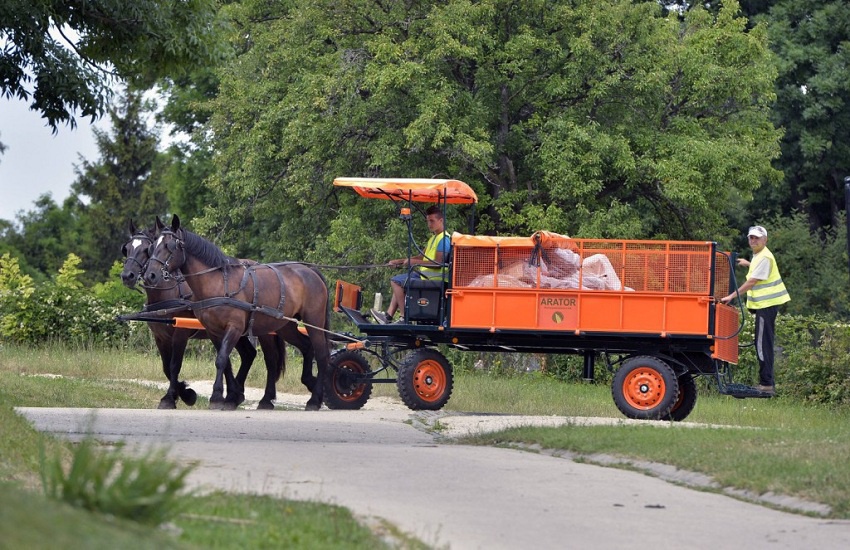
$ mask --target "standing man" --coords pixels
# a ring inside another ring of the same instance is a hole
[[[783,282],[774,256],[766,246],[767,232],[763,226],[752,226],[748,232],[748,241],[754,255],[751,262],[742,258],[738,259],[738,265],[749,266],[746,280],[736,292],[722,298],[721,303],[728,304],[739,294],[747,293],[747,307],[750,312],[755,314],[755,345],[759,366],[759,381],[758,390],[771,395],[775,393],[774,364],[775,322],[777,315],[778,306],[791,300]]]
[[[442,210],[437,205],[433,205],[425,211],[428,229],[432,234],[427,243],[423,254],[408,258],[395,259],[388,262],[390,266],[402,267],[420,266],[418,269],[391,277],[392,296],[390,304],[385,313],[372,308],[371,315],[381,324],[393,323],[393,317],[397,310],[401,310],[402,315],[399,319],[403,321],[405,297],[404,288],[408,278],[438,280],[443,279],[448,275],[442,266],[451,248],[451,240],[449,235],[445,230],[445,224]]]

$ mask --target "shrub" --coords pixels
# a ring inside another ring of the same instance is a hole
[[[775,370],[776,382],[783,395],[788,395],[807,401],[825,404],[840,405],[850,405],[850,326],[844,323],[834,322],[817,315],[803,316],[779,313],[776,328],[776,355]],[[738,341],[742,347],[735,381],[753,384],[758,382],[758,365],[753,344],[753,334],[754,318],[748,313],[746,323]]]
[[[21,274],[16,259],[4,255],[0,261],[0,312],[0,337],[21,344],[38,345],[51,340],[58,340],[71,343],[103,343],[116,345],[125,342],[137,328],[127,323],[120,323],[115,320],[118,315],[134,310],[125,303],[109,302],[99,296],[109,296],[102,286],[100,293],[85,288],[80,279],[84,272],[78,269],[80,258],[71,253],[54,280],[36,286],[28,276]]]

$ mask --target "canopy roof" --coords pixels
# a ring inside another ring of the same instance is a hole
[[[424,202],[445,202],[451,204],[470,204],[477,203],[477,196],[470,186],[460,180],[448,179],[387,178],[373,178],[341,177],[334,180],[334,186],[351,187],[363,197],[372,198]]]

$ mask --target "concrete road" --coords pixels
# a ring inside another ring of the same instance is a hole
[[[38,430],[78,439],[90,430],[98,439],[170,446],[172,458],[202,461],[189,480],[198,486],[332,503],[344,506],[361,516],[384,518],[432,547],[458,549],[578,548],[611,549],[649,547],[657,549],[719,548],[824,549],[850,548],[850,522],[825,520],[778,511],[718,494],[693,490],[640,473],[579,463],[572,460],[523,451],[452,444],[445,434],[491,429],[522,421],[522,417],[440,415],[436,432],[425,430],[429,415],[402,409],[309,412],[286,410],[266,411],[148,410],[19,408]]]

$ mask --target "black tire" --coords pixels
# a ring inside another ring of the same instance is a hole
[[[679,395],[679,382],[673,369],[662,360],[651,356],[636,356],[626,360],[616,372],[612,384],[612,396],[617,407],[627,418],[647,420],[659,420],[669,414]]]
[[[400,398],[411,410],[440,410],[450,398],[453,387],[453,372],[448,360],[438,351],[431,349],[419,349],[410,354],[403,363],[398,372],[397,385]]]
[[[329,409],[352,410],[361,409],[371,396],[372,388],[372,383],[362,382],[362,378],[353,376],[351,374],[368,374],[371,370],[369,364],[361,353],[349,350],[340,350],[333,353],[330,358],[330,371],[324,382],[324,403]]]
[[[662,416],[661,420],[678,421],[683,421],[693,410],[697,400],[697,387],[695,379],[687,373],[678,377],[679,391],[679,395],[677,400],[667,415]]]

